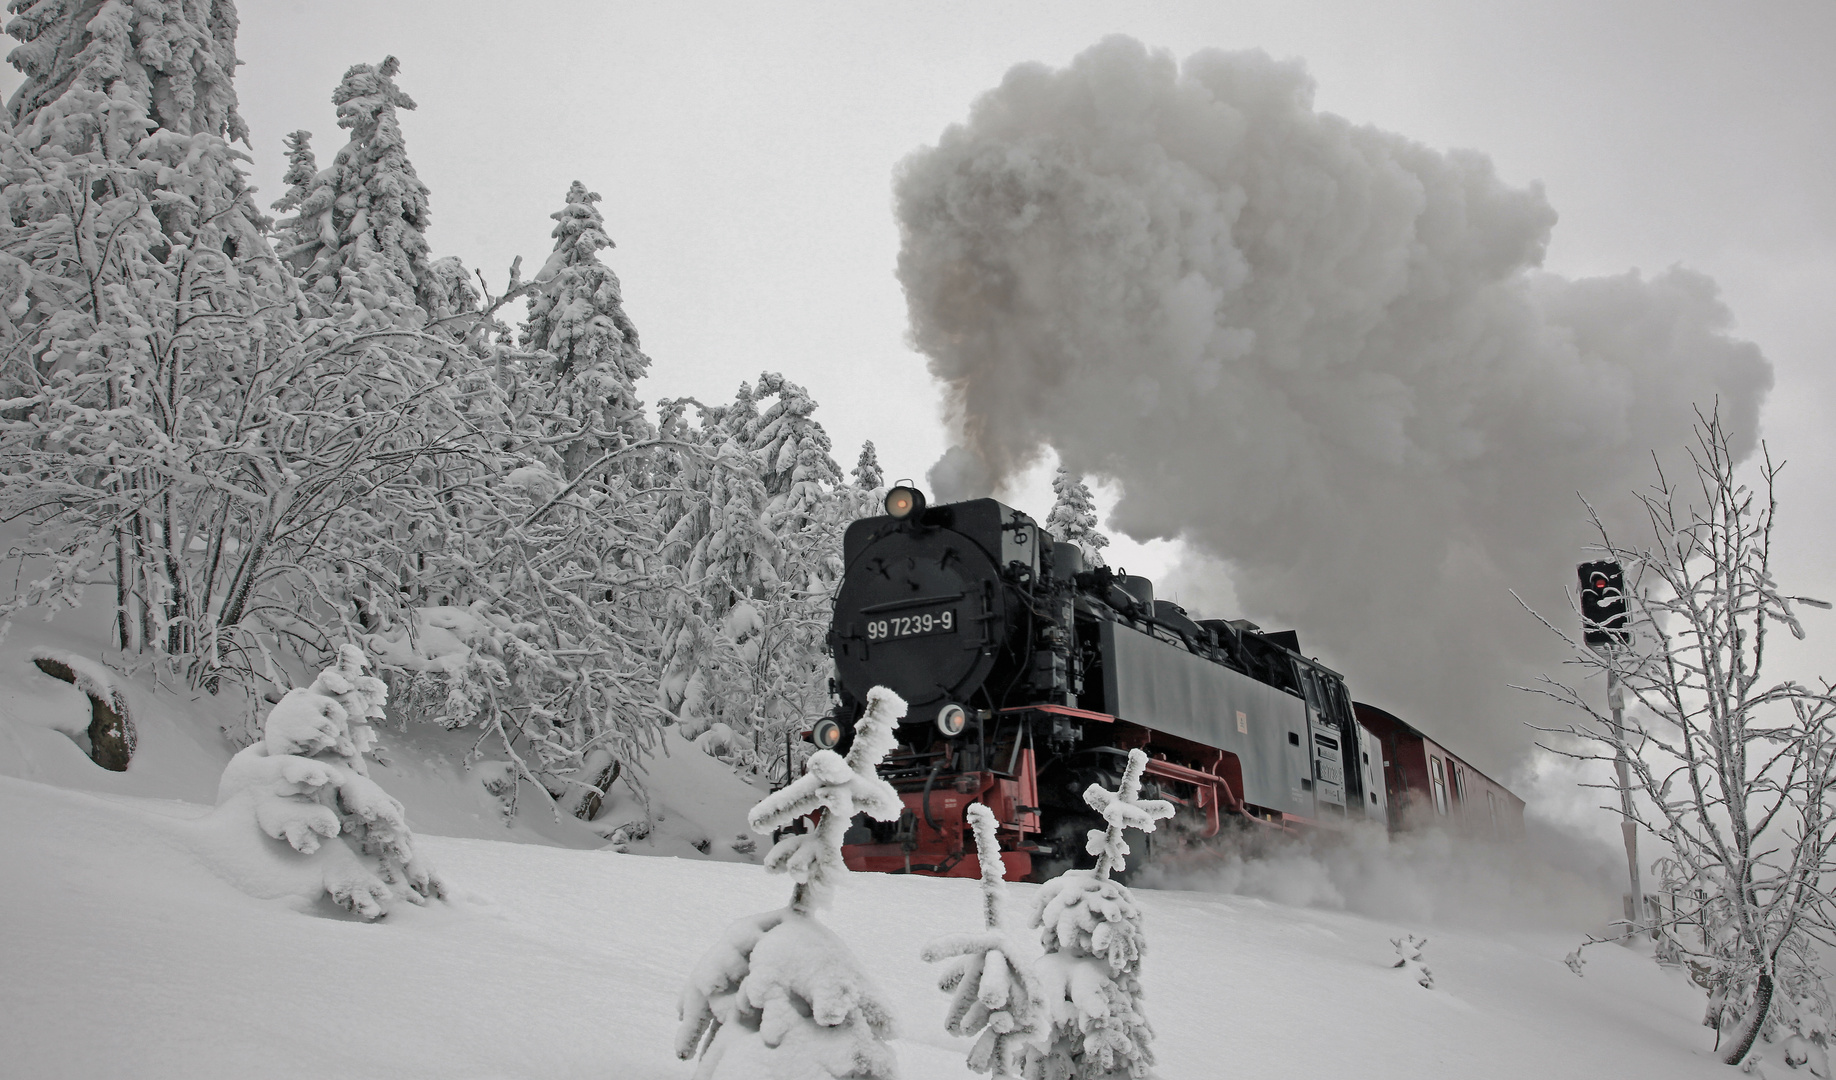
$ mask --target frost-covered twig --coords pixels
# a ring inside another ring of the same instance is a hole
[[[1413,934],[1391,940],[1396,952],[1397,960],[1393,967],[1401,969],[1420,986],[1429,989],[1433,989],[1433,978],[1422,957],[1422,952],[1427,942],[1427,938],[1417,938]]]
[[[892,1079],[896,1063],[887,1042],[896,1030],[888,1007],[844,944],[812,916],[828,903],[846,869],[840,856],[841,837],[857,810],[888,821],[904,807],[892,787],[874,773],[877,765],[894,743],[893,724],[905,713],[905,703],[893,692],[878,686],[868,693],[865,715],[856,721],[854,741],[846,758],[826,749],[811,756],[809,771],[795,783],[762,799],[748,816],[754,830],[766,833],[821,812],[814,829],[782,838],[765,859],[767,871],[790,874],[797,882],[788,908],[739,921],[699,963],[679,998],[678,1056],[699,1058],[696,1080],[748,1080],[768,1076]]]
[[[974,803],[967,812],[977,846],[983,925],[981,933],[944,936],[928,943],[920,954],[927,963],[953,960],[940,979],[939,988],[953,996],[944,1021],[948,1034],[977,1038],[966,1059],[970,1070],[1000,1077],[1021,1077],[1029,1048],[1039,1054],[1045,1005],[1036,979],[1001,926],[1001,903],[1005,888],[1005,863],[1001,857],[994,815],[984,803]]]
[[[894,788],[876,774],[877,765],[895,744],[894,726],[907,709],[900,696],[881,686],[869,690],[864,715],[854,723],[854,740],[845,759],[832,751],[818,751],[808,759],[806,773],[790,785],[765,797],[749,812],[749,824],[756,833],[769,834],[804,819],[814,819],[810,831],[784,836],[768,853],[763,864],[769,872],[789,874],[795,882],[790,908],[804,914],[829,904],[835,887],[847,872],[841,856],[842,838],[857,812],[884,821],[896,820],[905,807]]]

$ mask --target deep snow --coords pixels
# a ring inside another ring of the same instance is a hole
[[[690,966],[731,920],[783,904],[789,886],[756,867],[461,838],[422,838],[456,897],[367,924],[336,916],[330,905],[255,900],[218,876],[194,830],[204,808],[68,790],[0,777],[0,957],[0,1061],[17,1077],[398,1077],[685,1078],[691,1070],[671,1053],[676,995]],[[1644,957],[1616,948],[1593,949],[1583,980],[1562,966],[1572,935],[1428,930],[1435,989],[1423,990],[1396,968],[1391,938],[1416,927],[1236,896],[1141,890],[1149,943],[1143,978],[1163,1077],[1726,1077],[1707,1052],[1697,991]],[[928,938],[972,926],[981,908],[974,881],[854,875],[825,920],[846,939],[894,1003],[903,1036],[896,1044],[906,1078],[963,1077],[967,1042],[942,1033],[943,998],[918,953]],[[1035,886],[1015,886],[1014,909],[1030,902]]]
[[[410,823],[453,895],[366,925],[330,906],[285,895],[285,846],[250,831],[227,832],[208,807],[231,748],[216,726],[232,718],[226,703],[123,680],[141,746],[126,774],[96,768],[65,732],[88,713],[80,693],[28,666],[29,646],[92,651],[69,625],[17,627],[0,651],[0,1076],[28,1078],[178,1077],[685,1078],[694,1070],[672,1054],[677,996],[692,965],[733,920],[784,905],[790,886],[729,845],[757,791],[679,737],[650,764],[658,832],[632,850],[678,852],[681,858],[618,854],[593,830],[529,802],[509,829],[477,777],[455,764],[477,733],[384,728],[376,780],[406,804]],[[1139,890],[1149,947],[1142,971],[1162,1080],[1216,1077],[1522,1078],[1730,1076],[1712,1057],[1698,989],[1639,954],[1611,946],[1589,950],[1585,979],[1563,966],[1590,902],[1561,876],[1514,881],[1499,867],[1521,858],[1506,850],[1489,864],[1431,836],[1409,848],[1259,860],[1184,879],[1211,891]],[[980,926],[976,881],[850,875],[825,919],[872,972],[898,1015],[900,1074],[910,1080],[964,1076],[968,1040],[945,1035],[937,968],[919,957],[926,941]],[[1394,937],[1426,935],[1432,991],[1395,967]],[[1007,927],[1030,957],[1039,951],[1023,922],[1037,886],[1012,886]],[[609,811],[629,819],[642,809],[623,791]]]

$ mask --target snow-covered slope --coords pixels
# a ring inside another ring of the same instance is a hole
[[[511,826],[466,759],[478,733],[385,724],[373,777],[399,800],[454,897],[364,925],[325,903],[273,898],[280,845],[209,815],[231,746],[218,727],[238,722],[232,702],[121,678],[140,741],[124,773],[97,768],[72,737],[88,722],[88,700],[30,664],[34,650],[93,657],[103,631],[86,610],[52,624],[17,624],[0,648],[0,1075],[26,1077],[394,1077],[685,1078],[694,1070],[671,1053],[676,996],[691,966],[732,920],[783,905],[789,888],[732,845],[757,790],[674,734],[646,764],[655,830],[630,851],[683,857],[645,858],[610,850],[603,833],[646,812],[621,786],[593,826],[554,817],[532,792]],[[1163,1080],[1214,1077],[1703,1077],[1727,1075],[1709,1054],[1699,991],[1640,955],[1610,946],[1592,950],[1583,980],[1561,963],[1602,905],[1583,875],[1511,872],[1526,853],[1473,851],[1431,835],[1395,848],[1377,841],[1314,854],[1286,852],[1183,878],[1189,889],[1140,890],[1150,949],[1144,975]],[[899,1013],[901,1073],[910,1080],[965,1076],[962,1041],[943,1034],[944,998],[918,952],[934,936],[974,928],[980,909],[972,881],[853,875],[827,920],[876,974]],[[1392,937],[1425,933],[1432,991],[1395,968]],[[1022,918],[1035,887],[1017,885],[1010,911]]]
[[[503,774],[494,735],[481,741],[479,731],[387,722],[379,730],[381,745],[370,766],[374,779],[407,806],[415,830],[442,835],[592,848],[605,847],[608,834],[626,822],[651,821],[650,833],[624,845],[633,852],[753,862],[758,853],[733,850],[733,842],[745,829],[745,810],[764,793],[689,741],[669,732],[644,761],[650,812],[626,785],[616,784],[592,826],[553,811],[552,803],[530,783],[521,784],[519,812],[507,822],[501,801],[486,788],[484,779]],[[210,804],[216,800],[220,775],[236,749],[222,731],[243,726],[242,706],[232,693],[216,697],[177,686],[155,687],[149,676],[114,679],[130,708],[139,743],[125,773],[97,768],[77,742],[90,720],[89,700],[73,686],[47,675],[31,662],[34,656],[48,651],[98,668],[117,658],[99,650],[97,643],[107,639],[106,610],[86,608],[62,614],[54,623],[20,619],[0,642],[0,775],[90,791]]]
[[[221,878],[199,833],[205,808],[0,778],[0,1062],[16,1077],[396,1077],[685,1078],[692,1070],[671,1055],[676,994],[690,966],[730,920],[783,904],[788,885],[755,867],[463,838],[422,839],[457,896],[368,925],[336,916],[333,908],[253,899]],[[1676,1078],[1723,1076],[1698,1025],[1700,995],[1678,976],[1625,949],[1593,949],[1584,980],[1562,966],[1574,935],[1426,928],[1436,988],[1424,991],[1395,968],[1390,938],[1425,927],[1214,893],[1141,891],[1150,943],[1144,975],[1163,1077]],[[918,951],[928,938],[973,926],[980,908],[972,881],[854,875],[828,920],[875,971],[899,1012],[901,1073],[910,1080],[965,1076],[961,1044],[941,1031],[944,1001]],[[1023,911],[1034,889],[1018,886],[1014,909]]]

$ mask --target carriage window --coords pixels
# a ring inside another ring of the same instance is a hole
[[[1441,759],[1430,755],[1429,762],[1429,771],[1436,809],[1439,814],[1444,815],[1449,813],[1448,795],[1443,763]]]

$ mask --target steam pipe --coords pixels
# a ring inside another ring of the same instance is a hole
[[[932,816],[929,804],[929,799],[934,782],[941,768],[943,760],[940,756],[927,777],[923,791],[921,804],[925,823],[934,832],[941,832],[941,828]]]

